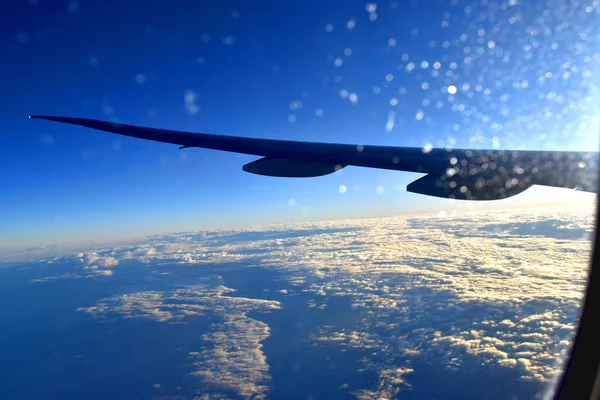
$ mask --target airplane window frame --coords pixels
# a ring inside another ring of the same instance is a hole
[[[577,333],[572,346],[569,358],[565,366],[565,370],[560,383],[557,387],[555,399],[561,400],[574,399],[600,399],[600,331],[597,318],[600,313],[600,203],[600,195],[597,195],[596,200],[595,240],[592,252],[591,263],[589,269],[588,282]]]

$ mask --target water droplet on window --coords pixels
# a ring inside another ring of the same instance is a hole
[[[29,39],[28,33],[21,31],[16,34],[16,41],[21,44],[27,43],[27,42]]]
[[[388,114],[388,117],[386,125],[386,132],[390,133],[393,129],[395,124],[395,113],[394,111],[390,111]]]
[[[80,4],[76,1],[71,1],[68,5],[68,11],[72,13],[76,13],[78,12],[80,8]]]

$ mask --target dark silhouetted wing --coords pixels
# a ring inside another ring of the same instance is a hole
[[[326,175],[347,166],[355,166],[422,173],[426,175],[409,184],[406,189],[411,192],[438,197],[471,200],[492,200],[510,197],[523,191],[535,184],[562,187],[594,192],[598,190],[598,152],[539,151],[484,150],[396,147],[321,143],[251,138],[179,131],[144,127],[83,118],[44,116],[30,116],[35,118],[72,124],[132,137],[179,145],[183,148],[195,147],[262,156],[259,160],[244,165],[243,170],[260,175],[282,177],[312,177]]]

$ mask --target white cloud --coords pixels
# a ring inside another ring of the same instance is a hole
[[[99,318],[119,313],[126,318],[149,318],[160,322],[179,323],[192,316],[201,316],[209,313],[218,317],[219,321],[211,324],[211,332],[202,335],[199,350],[188,353],[196,369],[192,374],[201,378],[204,384],[218,391],[220,387],[233,391],[243,398],[263,398],[269,388],[268,384],[271,378],[261,342],[269,336],[269,328],[265,323],[246,316],[249,311],[264,311],[279,310],[280,304],[275,301],[228,296],[235,290],[223,286],[195,285],[169,292],[140,292],[118,296],[104,300],[95,306],[77,309]]]

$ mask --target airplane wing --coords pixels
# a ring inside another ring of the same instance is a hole
[[[599,180],[599,152],[483,150],[355,145],[250,138],[142,127],[93,119],[49,116],[29,116],[33,118],[66,123],[137,138],[179,145],[182,148],[197,147],[260,156],[261,158],[243,166],[244,171],[260,175],[282,177],[315,177],[329,174],[347,166],[355,166],[412,172],[427,174],[407,186],[407,191],[432,196],[468,200],[493,200],[506,198],[518,194],[535,184],[569,188],[597,193]]]

